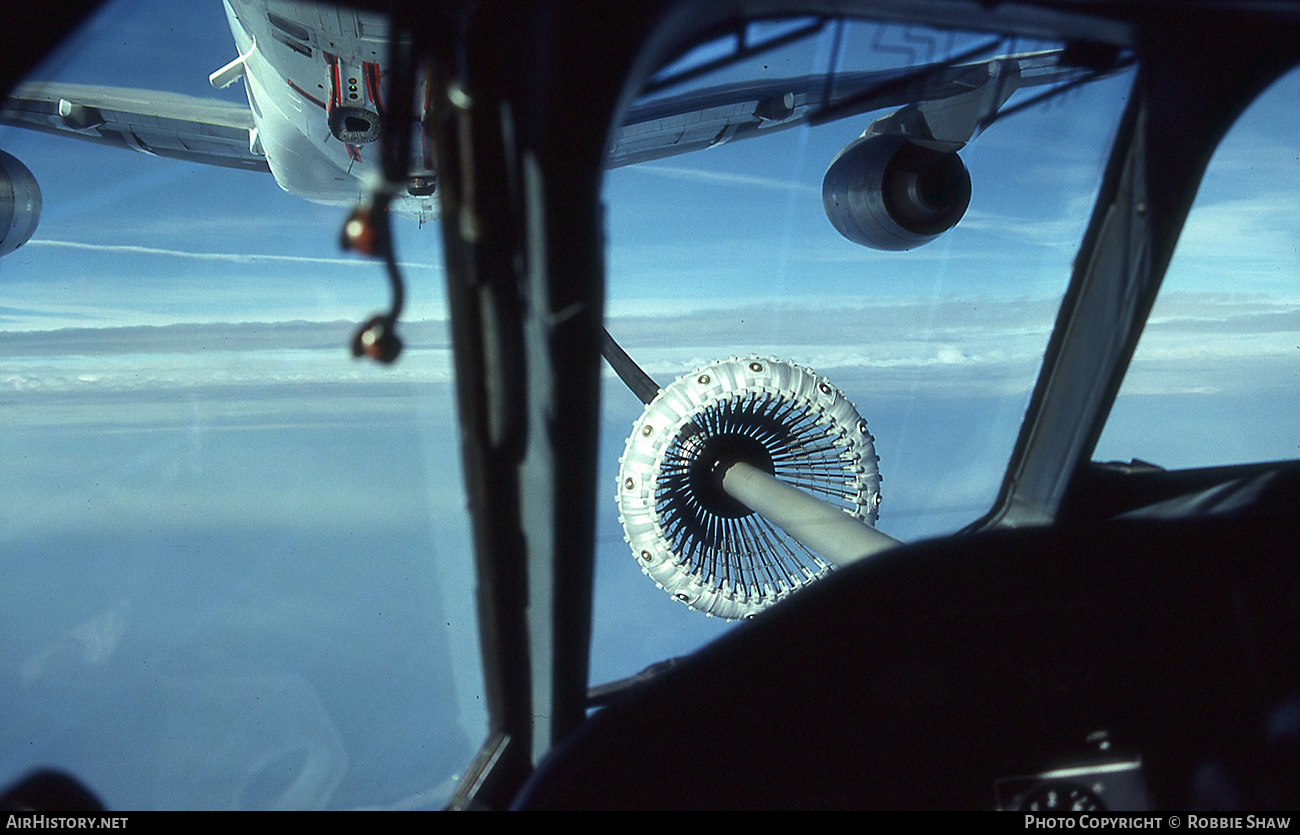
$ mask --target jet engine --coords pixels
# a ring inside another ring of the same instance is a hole
[[[900,251],[922,246],[953,227],[965,214],[971,195],[971,182],[967,169],[956,152],[935,150],[898,135],[867,133],[844,148],[831,163],[824,178],[822,192],[825,212],[836,229],[851,241],[874,249]]]
[[[28,241],[38,225],[42,203],[40,189],[32,172],[20,161],[4,151],[0,151],[0,257],[9,254]]]

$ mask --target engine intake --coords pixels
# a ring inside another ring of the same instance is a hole
[[[956,152],[932,150],[895,134],[868,135],[853,141],[839,153],[829,167],[823,180],[823,206],[830,221],[843,236],[856,243],[875,249],[894,251],[909,250],[929,242],[953,227],[964,215],[971,197],[970,175]]]
[[[0,256],[8,255],[30,239],[38,225],[42,204],[41,193],[37,182],[31,171],[20,160],[5,152],[0,150]]]

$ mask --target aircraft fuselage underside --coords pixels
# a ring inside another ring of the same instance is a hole
[[[262,151],[279,185],[291,193],[322,204],[353,205],[365,183],[380,174],[380,125],[385,112],[384,86],[390,27],[384,16],[362,11],[306,4],[224,0],[227,16],[237,49],[255,126],[251,142]],[[390,208],[400,213],[432,220],[437,214],[434,186],[436,180],[430,144],[425,139],[418,145],[407,189],[394,197]]]

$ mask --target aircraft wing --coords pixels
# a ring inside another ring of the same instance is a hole
[[[617,167],[675,156],[772,131],[790,128],[830,113],[837,119],[881,109],[955,98],[988,90],[990,102],[977,105],[990,116],[1013,90],[1035,84],[1067,82],[1087,72],[1062,61],[1063,51],[1052,50],[957,64],[942,64],[879,72],[842,73],[835,76],[808,76],[719,86],[653,99],[631,107],[623,125],[615,132],[608,167]],[[257,141],[253,116],[247,107],[228,102],[165,92],[67,83],[33,82],[16,87],[0,107],[0,123],[183,160],[248,170],[271,171]]]
[[[177,159],[241,169],[267,172],[271,171],[256,141],[253,116],[247,107],[228,102],[157,91],[75,84],[34,82],[17,86],[0,107],[0,124],[36,130]]]
[[[1066,62],[1064,50],[1051,50],[998,57],[969,63],[939,64],[886,71],[807,76],[713,87],[633,105],[622,126],[615,133],[608,166],[617,167],[669,157],[802,124],[813,118],[844,118],[884,108],[909,106],[925,102],[971,97],[983,91],[989,95],[972,101],[977,119],[993,115],[1010,94],[1023,87],[1072,81],[1086,76],[1089,72]]]

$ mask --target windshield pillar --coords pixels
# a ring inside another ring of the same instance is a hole
[[[625,34],[630,24],[626,11],[570,10],[560,16],[543,4],[483,3],[449,7],[442,19],[421,23],[433,28],[435,117],[432,128],[440,166],[444,240],[462,443],[475,536],[480,627],[489,715],[489,741],[451,805],[504,806],[541,757],[585,718],[591,615],[596,468],[604,280],[600,191],[608,133],[637,40]]]

